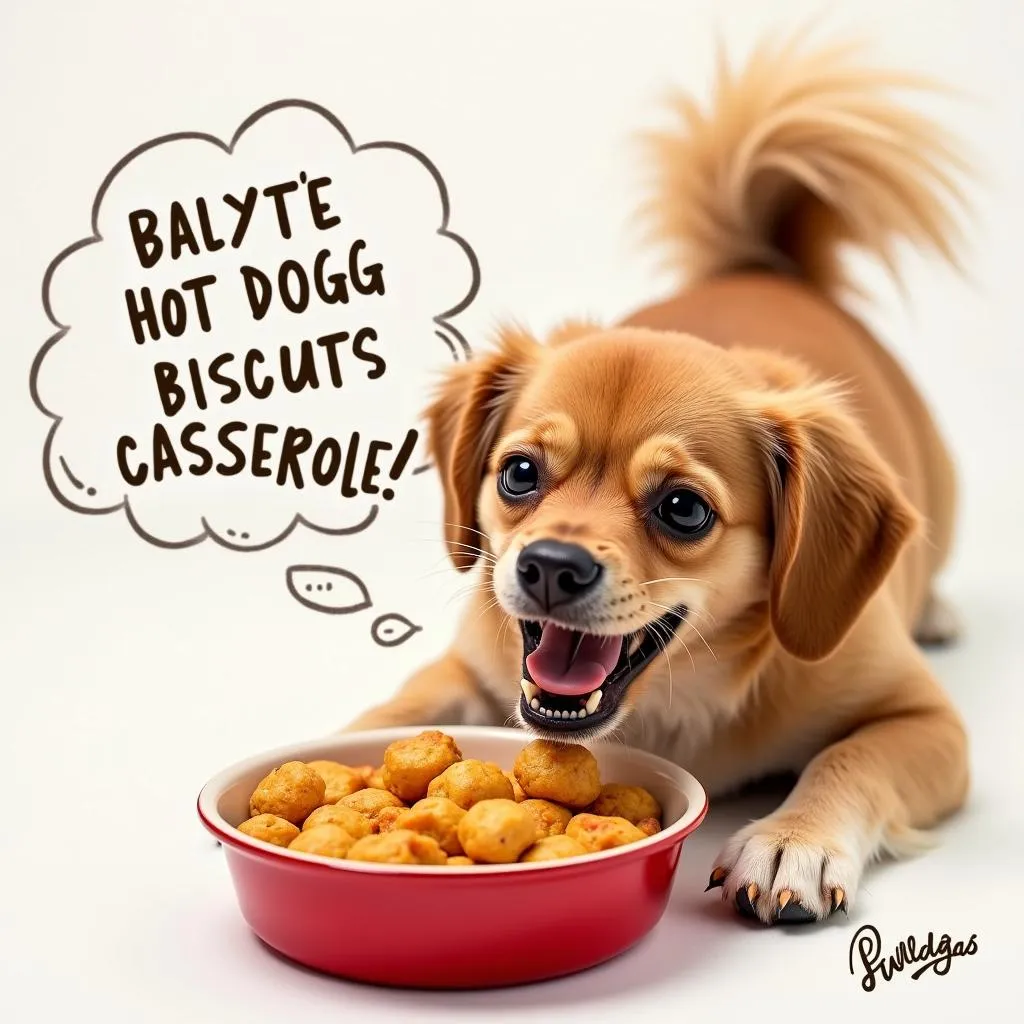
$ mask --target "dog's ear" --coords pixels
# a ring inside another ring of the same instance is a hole
[[[768,465],[772,509],[773,543],[769,574],[769,605],[772,629],[785,650],[804,661],[818,661],[828,656],[840,645],[888,574],[902,549],[920,525],[920,517],[904,496],[893,472],[876,452],[862,427],[845,409],[838,390],[828,384],[778,393],[760,404],[759,431]]]
[[[499,331],[496,349],[459,365],[448,372],[425,412],[430,453],[441,478],[444,496],[445,539],[451,561],[460,572],[468,571],[478,559],[477,549],[484,546],[477,519],[476,502],[487,462],[506,414],[527,375],[536,364],[542,349],[535,339],[519,329],[505,328]]]

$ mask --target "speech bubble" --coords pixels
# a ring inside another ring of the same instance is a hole
[[[410,474],[429,469],[418,419],[426,387],[444,366],[468,358],[471,350],[451,321],[470,304],[479,286],[479,263],[467,242],[450,230],[448,190],[430,159],[398,141],[356,145],[338,118],[316,104],[290,99],[266,106],[249,117],[227,142],[199,132],[168,135],[140,145],[117,164],[102,183],[92,208],[92,234],[63,250],[45,271],[43,306],[57,329],[38,353],[31,370],[32,399],[53,422],[44,445],[44,473],[51,492],[67,508],[86,515],[123,511],[134,530],[149,543],[171,549],[210,539],[239,552],[265,549],[283,540],[300,524],[326,534],[350,534],[367,529]]]

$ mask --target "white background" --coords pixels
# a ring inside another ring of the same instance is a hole
[[[502,993],[409,995],[354,986],[294,969],[268,955],[241,923],[221,855],[197,823],[193,803],[201,783],[231,761],[339,726],[445,646],[464,580],[444,571],[437,482],[425,474],[367,535],[346,542],[299,531],[277,549],[242,554],[207,545],[164,552],[143,543],[119,515],[87,517],[60,508],[44,486],[40,455],[48,423],[29,401],[28,366],[50,330],[40,302],[41,277],[52,256],[87,231],[94,192],[114,162],[140,142],[177,130],[226,135],[263,103],[294,96],[319,102],[341,118],[357,141],[399,140],[420,148],[440,167],[452,197],[452,226],[474,246],[483,271],[479,296],[457,324],[479,349],[495,319],[513,314],[540,331],[569,314],[614,318],[663,294],[668,284],[630,231],[636,179],[628,135],[654,118],[665,86],[707,90],[717,30],[739,57],[765,29],[791,28],[822,5],[791,2],[448,2],[64,2],[5,3],[0,19],[3,222],[0,257],[4,326],[0,355],[2,638],[0,729],[0,996],[3,1018],[16,1024],[73,1019],[144,1022],[404,1020],[627,1019],[744,1019],[819,1013],[833,1020],[956,1019],[1019,987],[1022,906],[1021,669],[1024,664],[1020,382],[1024,331],[1020,278],[1024,8],[1019,2],[867,2],[823,20],[824,33],[868,33],[880,60],[937,75],[974,96],[973,105],[926,105],[968,141],[989,177],[978,195],[968,285],[933,263],[907,258],[908,307],[870,266],[863,271],[880,298],[865,314],[906,362],[935,408],[961,462],[965,499],[960,546],[945,587],[967,618],[967,641],[934,664],[969,721],[975,785],[969,808],[944,830],[940,848],[915,862],[878,868],[867,877],[854,915],[813,931],[751,929],[701,891],[717,847],[732,828],[769,805],[718,806],[687,848],[665,920],[643,945],[618,961],[574,979]],[[948,977],[898,978],[868,996],[846,968],[849,937],[865,921],[878,926],[888,947],[910,934],[977,935],[978,955],[954,963]],[[295,603],[283,585],[286,566],[318,561],[354,570],[368,583],[375,609],[351,617],[319,615]],[[399,611],[425,627],[404,646],[386,651],[369,642],[369,622],[381,612]]]

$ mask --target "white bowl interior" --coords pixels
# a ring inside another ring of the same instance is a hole
[[[200,797],[200,809],[214,823],[235,827],[249,817],[248,798],[261,779],[273,769],[288,761],[334,760],[347,765],[381,764],[385,749],[394,740],[418,734],[423,728],[405,728],[336,735],[264,753],[226,770],[206,785]],[[599,763],[602,781],[642,786],[658,800],[663,809],[663,830],[684,828],[700,814],[706,802],[704,791],[696,779],[680,767],[648,753],[612,743],[603,743],[591,747]],[[440,730],[456,739],[464,757],[496,762],[504,769],[511,769],[518,753],[530,740],[529,735],[519,729],[457,726],[438,726]]]

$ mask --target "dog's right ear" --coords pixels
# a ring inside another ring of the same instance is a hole
[[[497,348],[449,370],[426,411],[429,451],[441,478],[444,493],[445,539],[450,558],[458,571],[467,572],[475,563],[484,538],[480,534],[476,508],[477,498],[489,457],[506,414],[527,376],[539,359],[541,347],[533,337],[517,329],[506,328],[499,331]]]

